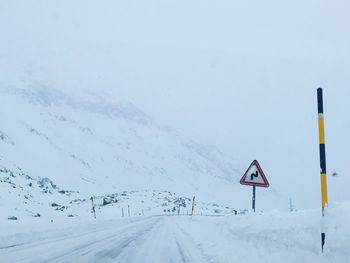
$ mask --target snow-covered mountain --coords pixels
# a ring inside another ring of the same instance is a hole
[[[1,199],[0,205],[6,207],[8,214],[25,212],[29,215],[44,214],[47,207],[52,207],[56,210],[66,210],[66,205],[72,201],[87,200],[91,196],[101,196],[128,191],[166,191],[190,198],[195,195],[204,202],[228,204],[236,208],[244,208],[249,201],[249,197],[244,198],[244,193],[238,184],[241,174],[241,169],[237,163],[226,156],[215,147],[202,145],[184,138],[174,130],[160,125],[149,116],[128,102],[116,102],[94,94],[70,95],[43,85],[38,85],[34,87],[1,87],[0,100],[1,138],[1,171],[0,175]]]

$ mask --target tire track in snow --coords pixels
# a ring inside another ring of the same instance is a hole
[[[174,217],[170,217],[162,216],[158,226],[151,230],[149,233],[132,246],[129,247],[118,257],[116,262],[135,263],[145,262],[164,263],[206,263],[210,262],[194,242],[181,232],[176,222],[178,218]]]
[[[143,241],[139,241],[145,238],[144,237],[150,234],[153,230],[157,228],[160,222],[160,218],[158,218],[156,222],[152,224],[143,230],[139,232],[136,232],[120,241],[117,246],[113,245],[113,247],[106,249],[102,250],[95,254],[98,258],[104,258],[115,259],[122,255],[125,251],[125,250],[130,248],[132,244],[136,244],[141,242]]]
[[[84,233],[66,237],[62,237],[55,239],[44,240],[37,242],[32,242],[15,248],[3,249],[1,258],[8,260],[6,262],[14,261],[15,262],[66,262],[102,262],[95,256],[96,252],[107,248],[114,249],[120,242],[124,242],[129,236],[129,239],[136,239],[139,232],[145,231],[153,226],[154,226],[159,219],[153,217],[126,224],[114,230],[110,225],[96,231],[88,232],[84,231]]]
[[[158,218],[153,218],[150,220],[144,220],[139,222],[135,225],[133,224],[129,226],[121,231],[116,232],[98,240],[94,240],[94,241],[87,244],[83,244],[77,248],[69,252],[68,254],[60,255],[47,261],[43,261],[42,263],[60,262],[70,262],[73,258],[77,258],[76,262],[116,262],[112,259],[114,259],[124,251],[125,249],[144,235],[146,235],[150,230],[156,226],[159,220]]]
[[[68,239],[76,238],[80,238],[94,234],[98,234],[104,232],[111,231],[115,229],[113,220],[105,222],[109,225],[103,225],[101,228],[101,225],[91,225],[86,226],[82,229],[70,228],[64,229],[63,233],[57,233],[57,231],[49,230],[48,233],[37,232],[33,232],[30,236],[35,236],[36,240],[31,237],[28,238],[28,235],[19,238],[20,242],[17,241],[15,244],[11,243],[2,245],[0,249],[5,249],[20,246],[37,246],[43,244],[54,243]],[[128,225],[137,223],[141,221],[139,218],[128,223],[129,224],[122,227],[128,227]],[[13,239],[17,234],[8,236],[8,239]],[[76,233],[71,231],[78,231]]]
[[[182,260],[183,258],[183,263],[190,263],[194,262],[199,263],[210,263],[212,262],[209,258],[193,240],[190,236],[189,233],[185,232],[178,224],[178,222],[175,223],[176,227],[174,229],[174,235],[176,243],[177,246],[180,254],[183,255]]]
[[[1,257],[6,262],[22,262],[49,263],[72,262],[76,263],[101,262],[136,263],[143,263],[147,262],[158,263],[206,263],[211,262],[196,243],[191,239],[190,234],[186,232],[178,225],[177,218],[161,216],[148,218],[131,222],[126,222],[122,225],[106,225],[94,229],[90,232],[83,228],[77,233],[70,235],[57,233],[58,237],[54,238],[44,239],[38,242],[31,242],[18,247],[7,248],[2,250]]]
[[[189,261],[187,261],[184,253],[182,249],[182,248],[178,242],[179,241],[176,241],[176,245],[178,250],[181,257],[181,261],[182,263],[186,263]]]

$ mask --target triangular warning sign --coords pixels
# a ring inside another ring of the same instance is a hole
[[[246,185],[262,187],[269,187],[269,184],[266,177],[263,172],[258,162],[259,161],[254,160],[242,178],[240,182],[242,185]]]

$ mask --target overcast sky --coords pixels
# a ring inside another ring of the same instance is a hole
[[[186,136],[198,142],[215,145],[242,164],[242,172],[254,158],[259,160],[272,185],[279,191],[294,199],[297,207],[318,207],[320,202],[316,89],[321,85],[325,91],[326,135],[329,173],[338,172],[339,178],[330,178],[330,201],[350,200],[348,164],[350,143],[348,137],[350,125],[348,102],[350,91],[350,29],[350,1],[301,0],[285,1],[179,0],[175,1],[113,0],[97,1],[0,0],[0,83],[22,83],[26,85],[43,84],[74,93],[88,90],[107,95],[117,100],[129,100],[159,122],[177,129]]]

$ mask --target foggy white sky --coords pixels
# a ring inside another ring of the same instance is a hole
[[[320,206],[316,90],[321,85],[325,90],[326,132],[329,172],[338,171],[340,178],[330,178],[330,201],[350,200],[350,195],[345,183],[350,183],[347,167],[350,163],[348,149],[350,145],[348,139],[350,123],[348,111],[350,59],[350,18],[348,14],[350,2],[317,0],[301,1],[220,1],[208,0],[146,1],[140,0],[106,1],[38,1],[0,0],[0,84],[33,85],[40,83],[71,92],[91,90],[119,99],[129,100],[160,122],[175,128],[187,136],[201,143],[217,145],[225,152],[242,163],[243,170],[254,158],[259,160],[273,187],[296,200],[296,207]]]

